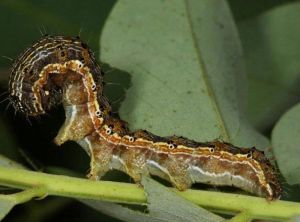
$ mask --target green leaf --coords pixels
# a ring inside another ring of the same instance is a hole
[[[272,8],[294,1],[295,0],[290,0],[278,1],[268,0],[264,1],[258,0],[245,1],[241,0],[228,0],[228,2],[233,13],[236,21],[238,21],[252,17],[254,17],[258,15],[263,13],[263,12],[271,9]]]
[[[286,180],[290,184],[300,184],[300,164],[299,160],[300,152],[299,146],[300,142],[300,123],[299,125],[300,119],[300,103],[292,108],[287,112],[283,115],[276,125],[272,133],[272,142],[274,153],[276,157],[279,168]]]
[[[243,44],[250,83],[248,114],[251,120],[256,127],[263,130],[273,126],[274,122],[283,114],[285,110],[294,104],[299,101],[300,92],[299,87],[300,71],[300,46],[299,42],[300,30],[297,23],[300,18],[300,3],[294,3],[282,7],[278,7],[258,17],[241,22],[238,25],[240,32],[241,39]]]
[[[159,216],[161,221],[179,221],[177,222],[186,221],[215,221],[213,222],[219,221],[223,221],[224,219],[214,214],[213,214],[206,210],[184,199],[168,189],[167,187],[161,185],[157,182],[148,177],[143,177],[142,183],[144,187],[147,194],[148,208],[150,212],[150,215],[155,215]]]
[[[241,146],[254,146],[265,147],[269,143],[266,139],[253,130],[245,118],[243,102],[245,98],[245,74],[240,45],[235,26],[229,8],[225,1],[209,0],[200,1],[186,0],[177,0],[172,2],[155,0],[151,1],[126,0],[117,2],[106,22],[100,42],[102,60],[115,67],[131,74],[132,87],[128,91],[120,109],[121,117],[130,123],[132,129],[145,128],[159,135],[169,135],[176,134],[200,141],[207,141],[217,139],[229,141]]]
[[[11,168],[15,168],[24,169],[26,168],[22,165],[0,154],[0,166]]]
[[[144,187],[147,194],[148,208],[149,213],[143,213],[123,207],[119,205],[106,202],[89,200],[79,200],[95,209],[114,217],[122,220],[136,222],[142,221],[147,222],[182,222],[180,221],[193,222],[199,221],[208,222],[212,222],[223,221],[224,219],[186,200],[148,177],[143,177],[142,183]]]
[[[300,215],[295,215],[297,216],[292,217],[288,222],[300,222]]]
[[[121,205],[103,201],[99,201],[83,199],[79,199],[79,201],[87,205],[96,210],[113,217],[119,219],[123,221],[140,222],[140,221],[147,222],[159,222],[161,221],[156,218],[152,217],[139,211],[130,209],[126,207]]]
[[[0,195],[0,220],[4,219],[4,218],[17,203],[12,199],[8,199],[4,196],[6,195]]]

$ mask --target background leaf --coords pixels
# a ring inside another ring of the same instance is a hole
[[[300,164],[299,160],[300,152],[300,136],[299,138],[300,132],[300,103],[292,108],[287,112],[283,115],[276,125],[272,133],[272,142],[274,153],[276,156],[277,162],[280,170],[289,184],[300,184]]]
[[[277,6],[281,6],[290,2],[294,2],[298,0],[278,0],[280,1],[274,0],[263,0],[265,1],[257,0],[246,1],[236,0],[228,0],[228,4],[229,3],[232,10],[232,12],[236,21],[240,21],[248,18],[257,16],[263,13],[268,10]]]
[[[289,108],[299,100],[300,92],[299,88],[300,78],[300,46],[299,42],[300,30],[298,23],[300,16],[299,12],[300,8],[300,3],[294,3],[281,7],[277,7],[260,16],[238,23],[241,38],[245,52],[248,74],[250,82],[248,114],[252,123],[261,130],[266,130],[273,126],[275,121],[283,114],[285,110]]]
[[[201,141],[213,140],[217,138],[232,142],[237,145],[267,147],[268,141],[257,133],[248,125],[244,115],[245,74],[240,45],[234,24],[227,3],[214,0],[198,1],[183,1],[179,0],[171,2],[154,0],[155,1],[120,1],[116,4],[106,22],[100,42],[101,52],[101,59],[111,65],[132,74],[132,86],[127,92],[127,96],[120,109],[121,116],[130,123],[132,129],[145,128],[159,135],[168,135],[177,134]]]
[[[18,163],[0,154],[0,166],[16,168],[25,168],[25,167]]]
[[[0,195],[0,221],[7,215],[16,204],[15,201],[14,201],[10,199],[5,198],[3,195]]]
[[[142,183],[144,187],[147,194],[147,199],[149,204],[148,207],[151,215],[155,215],[159,216],[162,221],[179,221],[177,222],[184,221],[207,221],[205,222],[212,221],[216,222],[219,221],[223,221],[224,219],[186,200],[171,191],[166,187],[162,185],[148,177],[143,177]]]

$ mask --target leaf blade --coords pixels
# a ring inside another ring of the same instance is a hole
[[[281,172],[289,184],[300,184],[300,165],[299,160],[300,151],[299,147],[300,141],[299,134],[300,136],[300,128],[299,124],[300,120],[300,103],[292,108],[287,112],[283,115],[274,128],[272,134],[272,142],[274,153],[276,157],[279,168]]]
[[[272,126],[275,122],[288,108],[297,103],[300,93],[298,85],[300,76],[299,71],[300,48],[298,43],[300,32],[295,22],[299,20],[300,3],[294,3],[275,8],[259,16],[238,23],[241,38],[245,52],[245,59],[248,71],[249,81],[249,93],[248,97],[249,105],[247,110],[249,118],[258,129],[265,130]]]
[[[4,195],[0,195],[0,221],[4,219],[5,217],[11,210],[16,204],[15,201],[11,200],[12,199],[7,199]]]
[[[80,200],[80,201],[101,212],[122,220],[136,222],[142,221],[149,222],[167,222],[171,221],[178,222],[184,221],[191,222],[201,221],[206,222],[212,222],[223,221],[223,218],[220,217],[186,200],[148,177],[145,177],[141,180],[147,194],[148,208],[149,213],[143,213],[139,211],[130,209],[126,207],[116,204],[101,201],[87,200]]]
[[[144,128],[161,135],[182,135],[200,141],[206,141],[218,138],[243,146],[253,146],[253,143],[263,148],[268,144],[267,140],[252,130],[247,130],[252,127],[246,124],[243,108],[243,86],[244,70],[240,47],[238,38],[228,6],[224,3],[220,4],[216,1],[182,1],[178,0],[170,4],[168,2],[154,1],[149,2],[127,1],[118,2],[110,15],[104,28],[100,43],[102,60],[112,65],[132,74],[132,86],[127,92],[127,97],[122,104],[120,111],[121,116],[130,123],[133,129]],[[215,18],[219,13],[223,16]],[[201,43],[201,51],[197,43]]]

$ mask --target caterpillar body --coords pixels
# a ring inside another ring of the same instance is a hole
[[[18,57],[13,65],[9,83],[10,100],[16,110],[30,116],[35,116],[44,114],[55,105],[62,103],[64,107],[66,118],[64,123],[55,139],[55,143],[60,145],[69,140],[75,141],[85,149],[91,157],[89,178],[99,180],[109,169],[117,169],[125,172],[138,184],[142,175],[156,175],[171,182],[178,190],[186,190],[194,183],[202,183],[220,186],[233,186],[270,200],[279,198],[282,191],[275,169],[262,152],[254,148],[242,148],[236,147],[231,144],[217,141],[201,143],[179,136],[161,137],[144,130],[130,131],[125,121],[111,115],[111,108],[103,92],[103,79],[100,67],[96,61],[89,47],[78,38],[59,36],[45,36],[26,50]]]

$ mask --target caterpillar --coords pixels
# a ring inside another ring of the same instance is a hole
[[[183,191],[191,187],[195,183],[202,183],[217,186],[233,186],[258,196],[264,197],[271,200],[280,198],[282,191],[276,171],[263,152],[253,148],[239,148],[229,143],[217,141],[207,142],[198,142],[177,136],[161,137],[144,130],[130,131],[126,122],[111,114],[111,107],[103,92],[103,77],[101,69],[89,47],[78,37],[50,36],[44,36],[21,54],[13,64],[9,82],[9,98],[15,110],[29,116],[35,116],[44,114],[54,106],[62,103],[65,110],[65,121],[54,140],[58,146],[68,141],[76,141],[91,157],[89,179],[99,180],[108,171],[112,169],[121,170],[130,176],[136,183],[140,183],[141,177],[155,175],[168,181],[179,190]]]

